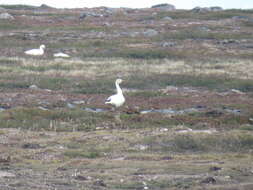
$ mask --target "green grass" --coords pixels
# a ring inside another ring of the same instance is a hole
[[[4,31],[15,30],[25,29],[27,27],[22,24],[17,23],[15,20],[13,21],[0,19],[0,31]]]
[[[234,16],[251,16],[252,12],[252,10],[250,9],[246,10],[240,9],[229,9],[231,10],[226,10],[214,12],[199,13],[195,13],[190,10],[190,11],[183,10],[181,11],[162,12],[159,12],[156,16],[157,19],[160,19],[165,17],[166,16],[172,17],[174,19],[190,19],[209,20],[213,20],[228,19],[233,17]]]
[[[239,128],[240,130],[253,131],[253,126],[251,125],[243,125]]]
[[[69,79],[68,79],[61,77],[52,77],[47,78],[40,78],[38,82],[37,83],[40,88],[46,89],[57,90],[64,89],[65,86],[69,86],[70,83]]]
[[[24,81],[25,82],[20,81],[17,81],[13,82],[0,82],[0,88],[11,89],[18,89],[27,88],[29,87],[29,83],[28,83]]]
[[[34,107],[28,108],[23,108],[18,108],[7,110],[0,113],[0,124],[1,128],[18,128],[39,131],[43,130],[70,131],[76,130],[81,131],[86,131],[95,130],[96,126],[100,123],[102,123],[105,119],[110,121],[112,119],[106,115],[102,113],[100,114],[96,114],[84,111],[79,109],[73,110],[68,110],[63,108],[55,110],[42,110],[38,108]]]
[[[77,157],[85,158],[94,159],[102,156],[101,155],[99,152],[91,151],[93,152],[85,152],[84,150],[80,151],[75,151],[71,150],[71,151],[64,152],[64,156],[66,156],[70,158],[79,158]]]
[[[212,31],[203,31],[197,28],[188,28],[186,29],[182,29],[175,32],[161,34],[157,37],[155,37],[155,40],[161,41],[166,40],[177,40],[196,39],[215,40],[234,39],[248,39],[253,37],[252,33],[230,33],[229,31],[225,33],[226,32]]]
[[[171,138],[164,137],[155,137],[145,140],[151,144],[151,150],[154,151],[183,152],[181,153],[192,152],[196,152],[200,153],[209,152],[220,152],[224,153],[235,152],[246,152],[250,151],[253,147],[253,134],[249,132],[231,131],[231,132],[215,134],[210,135],[202,134],[181,134],[175,135]]]
[[[128,49],[130,50],[125,49],[124,51],[119,52],[119,56],[122,57],[136,59],[161,59],[170,57],[170,56],[169,52],[162,50],[144,49]]]
[[[253,91],[252,80],[237,79],[224,76],[220,75],[186,75],[174,74],[176,75],[166,74],[146,76],[140,74],[138,75],[132,75],[126,85],[128,88],[147,89],[154,89],[163,88],[170,85],[175,86],[183,86],[204,87],[210,89],[214,89],[218,90],[223,91],[231,89],[236,89],[240,90],[244,92],[249,92]]]
[[[39,7],[28,5],[18,4],[12,5],[4,4],[0,4],[0,7],[7,9],[22,10],[23,9],[32,10],[36,8],[37,8]]]

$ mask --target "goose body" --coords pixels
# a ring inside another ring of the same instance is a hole
[[[33,49],[25,51],[25,54],[30,55],[39,56],[44,54],[45,45],[41,45],[39,49]]]
[[[110,104],[116,107],[119,107],[123,105],[125,101],[125,98],[124,98],[122,90],[119,85],[122,81],[121,79],[117,79],[115,82],[115,86],[116,86],[117,93],[107,98],[106,102],[104,103],[106,104]]]
[[[55,53],[54,56],[55,57],[61,57],[67,58],[71,57],[67,54],[60,52],[59,53]]]

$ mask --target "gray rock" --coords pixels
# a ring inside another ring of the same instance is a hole
[[[223,9],[224,8],[217,6],[213,6],[215,7],[210,7],[211,11],[215,11],[214,12],[218,11],[222,11]]]
[[[232,19],[237,20],[241,20],[242,19],[246,20],[250,18],[247,16],[233,16]]]
[[[27,149],[38,149],[42,148],[42,146],[38,144],[32,143],[25,143],[27,144],[23,144],[22,147],[22,148]]]
[[[157,31],[153,29],[149,29],[145,31],[144,30],[143,34],[148,37],[150,37],[158,35],[158,31]]]
[[[7,110],[6,109],[2,107],[0,107],[0,112]]]
[[[67,107],[71,109],[74,109],[76,106],[74,104],[68,103],[67,102]]]
[[[161,45],[163,47],[172,47],[176,45],[176,43],[174,42],[162,42]]]
[[[223,10],[222,7],[215,6],[213,7],[196,7],[192,9],[192,12],[199,13],[213,12],[222,11]]]
[[[167,16],[163,18],[162,19],[162,20],[167,21],[173,21],[173,19],[171,17]]]
[[[82,100],[79,101],[73,101],[73,104],[80,105],[80,104],[84,104],[86,102]]]
[[[8,20],[6,19],[10,20],[14,20],[14,18],[11,14],[7,13],[1,13],[0,15],[0,19],[5,19]]]
[[[202,183],[207,184],[212,184],[216,183],[216,179],[213,177],[208,177],[204,179],[200,182]]]
[[[217,43],[223,45],[232,44],[239,44],[240,42],[240,41],[233,39],[224,39],[226,40],[222,40]]]
[[[16,175],[12,173],[4,171],[0,171],[0,178],[5,178],[16,177]]]
[[[86,12],[84,12],[79,15],[79,19],[81,20],[86,18],[87,17],[105,17],[109,15],[104,15],[99,13],[88,11]]]
[[[45,4],[40,4],[42,5],[38,8],[45,9],[50,9],[53,8]]]
[[[163,4],[158,4],[151,7],[151,8],[155,8],[165,11],[171,11],[176,9],[176,7],[174,5],[165,3]]]
[[[253,22],[253,18],[252,17],[244,16],[233,16],[232,18],[233,20],[244,21]]]
[[[86,18],[87,16],[87,14],[85,13],[81,13],[79,16],[80,21],[81,20]]]
[[[29,88],[35,90],[39,89],[37,85],[30,85]]]
[[[204,8],[198,7],[196,7],[192,9],[192,12],[197,13],[204,13],[212,11],[211,10],[211,8],[207,7],[202,7]]]

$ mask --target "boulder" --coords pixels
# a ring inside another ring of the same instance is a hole
[[[50,9],[53,8],[45,4],[40,4],[42,5],[38,8],[45,9]]]
[[[162,42],[160,45],[163,47],[172,47],[176,45],[176,43],[174,42]]]
[[[87,16],[87,14],[85,13],[81,13],[79,16],[80,21],[81,20],[86,18]]]
[[[217,6],[213,6],[215,7],[210,7],[210,10],[214,12],[218,11],[222,11],[223,9],[224,8]]]
[[[153,29],[149,29],[145,31],[144,30],[143,34],[148,37],[150,37],[158,35],[158,31],[157,31]]]
[[[196,13],[200,13],[213,12],[221,11],[224,10],[220,7],[216,6],[212,7],[196,7],[192,9],[192,12]]]
[[[202,7],[204,8],[200,7],[196,7],[192,9],[192,12],[197,13],[204,13],[209,12],[212,10],[208,7]]]
[[[165,3],[163,4],[158,4],[151,7],[152,8],[161,9],[159,10],[167,11],[171,11],[176,9],[176,7],[174,5]]]
[[[86,12],[80,13],[79,18],[81,20],[86,18],[87,17],[103,17],[107,15],[105,15],[91,11],[90,12]]]
[[[0,15],[0,19],[13,20],[14,18],[11,14],[7,13],[1,13]]]
[[[163,17],[162,20],[167,21],[173,21],[173,19],[171,17],[167,16],[165,17]]]

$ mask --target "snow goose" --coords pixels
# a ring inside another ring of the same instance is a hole
[[[39,49],[33,49],[25,51],[25,54],[30,55],[32,55],[39,56],[44,54],[45,45],[42,44]]]
[[[55,57],[59,57],[67,58],[71,57],[67,54],[60,52],[59,53],[55,53],[54,56]]]
[[[122,106],[124,104],[125,100],[125,98],[124,98],[122,90],[119,85],[122,81],[122,79],[118,79],[115,81],[115,85],[116,87],[117,93],[107,98],[107,99],[105,103],[106,104],[110,104],[116,107],[116,108]]]

